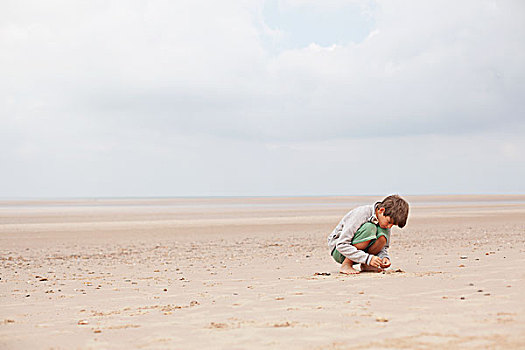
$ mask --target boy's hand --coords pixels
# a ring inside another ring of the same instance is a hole
[[[382,264],[382,259],[376,256],[372,256],[371,260],[370,261],[369,265],[378,268],[380,268]]]
[[[386,268],[390,267],[391,263],[389,259],[387,258],[383,258],[381,264],[381,268]]]

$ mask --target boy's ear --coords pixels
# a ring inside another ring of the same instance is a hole
[[[379,213],[383,214],[385,212],[385,208],[384,207],[380,207],[378,210],[378,214]]]

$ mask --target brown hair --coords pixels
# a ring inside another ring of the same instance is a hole
[[[377,205],[378,208],[384,208],[385,210],[383,215],[388,216],[393,220],[394,224],[401,228],[405,227],[408,216],[409,208],[409,204],[402,198],[398,195],[390,195]]]

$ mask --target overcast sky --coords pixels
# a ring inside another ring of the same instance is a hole
[[[525,193],[525,1],[418,1],[298,0],[54,1],[0,1],[0,198],[71,197],[246,195],[306,195],[496,193]]]

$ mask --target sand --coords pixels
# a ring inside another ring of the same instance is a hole
[[[373,202],[378,197],[230,198],[200,199],[137,199],[0,201],[0,349],[150,349],[169,348],[258,349],[265,348],[304,349],[480,349],[489,348],[512,349],[525,348],[525,303],[522,295],[525,285],[525,196],[445,196],[407,197],[412,206],[407,228],[393,229],[391,247],[392,267],[384,273],[364,273],[354,276],[341,275],[327,248],[326,237],[344,214],[354,206]]]

